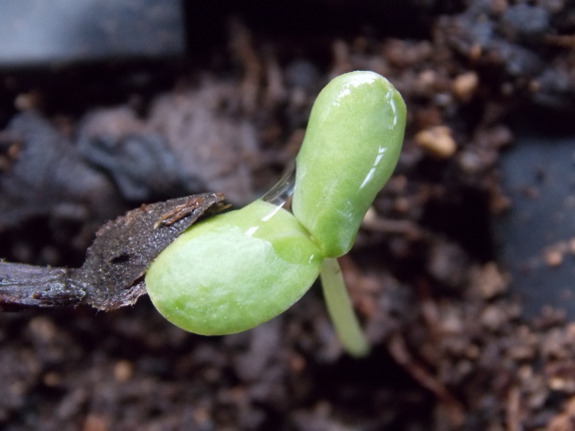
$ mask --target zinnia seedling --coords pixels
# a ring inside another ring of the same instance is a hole
[[[281,182],[262,198],[241,209],[210,218],[191,227],[162,252],[152,264],[146,275],[147,290],[154,305],[169,321],[188,331],[205,335],[225,335],[250,329],[284,312],[308,290],[320,274],[329,311],[344,347],[355,356],[365,355],[369,348],[352,308],[336,258],[351,250],[363,217],[379,191],[388,180],[399,158],[405,125],[405,105],[400,95],[386,79],[373,72],[351,72],[333,79],[321,92],[314,104],[302,148],[296,159],[296,174]],[[282,207],[293,193],[293,214]]]

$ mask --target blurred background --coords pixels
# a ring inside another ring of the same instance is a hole
[[[141,204],[208,191],[224,193],[229,202],[239,207],[259,196],[277,180],[300,148],[312,103],[323,86],[334,76],[353,70],[372,70],[386,76],[402,94],[408,106],[408,126],[400,164],[366,216],[354,250],[340,260],[352,299],[374,349],[370,357],[359,361],[345,356],[334,333],[318,288],[314,288],[285,314],[253,330],[231,336],[206,338],[186,333],[164,321],[144,296],[135,306],[104,314],[88,308],[0,313],[0,428],[8,430],[536,430],[569,430],[575,418],[575,308],[573,280],[575,271],[575,2],[568,0],[310,0],[279,3],[249,0],[211,2],[128,0],[4,0],[0,5],[0,259],[45,266],[80,266],[99,226]]]

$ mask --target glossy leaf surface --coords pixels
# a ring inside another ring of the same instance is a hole
[[[183,234],[160,254],[150,267],[146,276],[146,284],[151,300],[163,316],[176,325],[191,332],[206,335],[223,335],[250,329],[276,316],[286,310],[306,292],[318,276],[324,255],[311,240],[305,230],[292,214],[277,206],[258,200],[242,209],[216,216],[197,224]]]
[[[338,257],[348,252],[352,246],[364,215],[378,193],[390,177],[397,163],[402,146],[406,117],[405,105],[399,93],[385,78],[373,72],[360,71],[348,73],[335,78],[323,89],[314,103],[304,141],[296,160],[296,181],[293,203],[293,213],[312,235],[327,257]]]

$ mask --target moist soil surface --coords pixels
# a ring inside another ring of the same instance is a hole
[[[285,3],[244,1],[185,7],[188,47],[185,55],[157,60],[106,61],[0,71],[0,258],[45,267],[81,267],[97,230],[106,222],[144,204],[205,192],[223,193],[230,203],[240,207],[260,195],[280,177],[300,147],[311,106],[320,89],[333,77],[352,70],[373,70],[387,77],[403,95],[409,110],[404,150],[394,175],[368,211],[354,249],[340,260],[353,302],[372,345],[370,356],[357,360],[345,354],[336,337],[317,285],[285,313],[253,330],[225,337],[203,337],[183,332],[160,317],[145,294],[132,305],[104,313],[88,306],[39,308],[0,312],[0,428],[9,431],[38,430],[305,430],[575,430],[575,326],[563,310],[544,306],[534,315],[524,314],[519,291],[498,253],[500,245],[492,224],[514,208],[501,181],[499,157],[513,148],[516,125],[522,121],[543,133],[572,132],[575,107],[575,2],[564,0],[514,1],[509,0],[344,2],[329,0]],[[573,265],[574,242],[564,237],[564,248],[540,251],[544,266]],[[537,189],[525,189],[525,197],[537,200]]]

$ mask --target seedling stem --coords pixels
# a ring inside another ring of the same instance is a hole
[[[356,314],[354,311],[343,277],[341,268],[336,258],[326,258],[323,263],[320,274],[324,296],[327,304],[327,308],[334,325],[339,338],[345,350],[351,355],[358,358],[367,356],[370,349],[369,343],[360,325]]]

